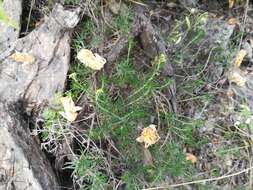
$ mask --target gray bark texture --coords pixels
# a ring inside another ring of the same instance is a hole
[[[50,165],[42,151],[38,145],[35,141],[29,134],[28,123],[25,122],[22,117],[22,113],[18,113],[18,105],[8,105],[0,102],[0,171],[0,190],[25,190],[55,190],[60,189],[58,184],[54,173]]]
[[[22,109],[29,110],[42,105],[46,103],[50,104],[53,99],[55,94],[63,91],[69,67],[70,53],[70,43],[71,31],[77,24],[80,18],[80,9],[70,10],[65,10],[62,5],[56,3],[49,17],[45,18],[45,22],[26,36],[19,39],[19,30],[0,22],[0,25],[0,101],[0,190],[25,190],[55,190],[60,189],[58,182],[49,162],[41,150],[39,146],[30,134],[28,123],[24,122],[24,117],[18,102],[26,102],[27,107],[22,107]],[[22,0],[4,0],[3,3],[5,11],[12,20],[19,24],[19,29],[22,10]],[[29,55],[33,57],[34,61],[29,63],[19,62],[10,56],[17,52]]]
[[[0,66],[0,81],[1,85],[0,90],[0,100],[9,101],[16,101],[20,99],[26,100],[30,103],[39,105],[46,101],[50,101],[54,98],[54,94],[63,90],[69,66],[70,52],[70,47],[69,43],[70,39],[70,30],[78,23],[79,19],[78,10],[73,11],[65,10],[62,5],[56,4],[49,18],[39,27],[23,38],[17,40],[12,43],[12,47],[4,52],[4,57],[0,57],[0,61],[2,59]],[[17,62],[10,57],[14,52],[19,52],[28,54],[34,57],[35,61],[32,63],[25,63]],[[2,46],[6,46],[4,42]]]
[[[18,39],[19,33],[19,29],[16,29],[12,27],[0,22],[0,53],[0,58],[2,53],[3,52],[9,48],[13,42],[14,42]],[[4,9],[10,20],[18,24],[19,25],[21,19],[22,9],[22,0],[15,0],[17,1],[11,0],[4,0],[3,3],[3,5]]]

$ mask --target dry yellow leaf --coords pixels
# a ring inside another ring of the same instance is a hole
[[[236,85],[241,86],[241,87],[245,85],[246,81],[246,79],[239,70],[234,69],[234,71],[233,69],[230,73],[229,71],[228,78],[231,83],[235,83]]]
[[[72,98],[68,97],[61,97],[60,100],[61,104],[62,103],[64,110],[64,112],[60,112],[61,115],[66,119],[71,122],[75,121],[75,118],[76,120],[78,113],[77,115],[77,111],[81,110],[82,108],[78,106],[75,106],[74,102],[73,102]]]
[[[232,9],[234,5],[235,1],[234,3],[234,0],[228,0],[229,5],[229,9]]]
[[[144,143],[146,149],[147,148],[151,145],[155,144],[160,138],[157,132],[156,127],[156,126],[152,124],[142,130],[141,136],[139,136],[136,140],[141,143],[145,142]]]
[[[194,155],[190,153],[186,153],[186,160],[191,161],[192,164],[195,164],[197,161],[197,157]]]
[[[104,66],[104,65],[106,62],[106,60],[102,57],[99,55],[95,53],[93,55],[92,51],[91,51],[87,49],[82,49],[78,52],[77,56],[78,60],[84,64],[86,66],[94,70],[101,70]]]
[[[31,55],[27,53],[16,52],[14,53],[9,57],[11,58],[15,61],[17,62],[28,63],[33,63],[35,60],[34,56]]]
[[[241,49],[237,55],[235,59],[235,60],[234,66],[236,67],[240,67],[241,64],[243,60],[247,53],[246,50],[242,49]]]

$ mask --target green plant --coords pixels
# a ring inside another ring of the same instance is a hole
[[[208,14],[200,11],[196,13],[183,12],[175,23],[175,28],[167,36],[163,36],[167,41],[169,56],[161,54],[151,58],[145,59],[145,65],[140,69],[135,57],[142,58],[138,50],[142,50],[137,38],[129,38],[128,47],[116,61],[108,62],[104,70],[94,71],[86,67],[75,58],[76,53],[82,48],[87,48],[102,55],[109,50],[100,47],[110,47],[110,39],[113,34],[120,37],[129,35],[134,21],[134,14],[129,6],[125,11],[121,11],[117,16],[112,15],[113,21],[112,27],[105,23],[95,23],[90,19],[85,18],[79,26],[75,34],[73,42],[73,60],[68,78],[68,88],[65,93],[83,105],[84,110],[78,115],[79,120],[74,123],[65,122],[58,113],[59,109],[50,109],[45,111],[45,123],[43,140],[53,145],[50,150],[62,141],[68,141],[68,135],[79,135],[75,140],[75,151],[69,148],[74,159],[65,166],[71,170],[74,182],[82,189],[124,189],[128,190],[148,188],[166,183],[168,178],[176,184],[205,178],[206,175],[219,176],[224,171],[218,166],[212,167],[214,163],[219,159],[223,162],[228,154],[235,156],[243,149],[247,150],[249,146],[240,141],[235,145],[232,140],[237,140],[238,136],[237,132],[229,126],[223,126],[215,122],[210,124],[214,130],[208,134],[207,118],[216,119],[215,113],[208,114],[207,110],[220,98],[218,82],[209,78],[210,70],[209,66],[220,66],[224,69],[228,68],[232,58],[231,54],[235,51],[242,34],[235,35],[230,43],[227,52],[223,47],[218,45],[211,48],[204,43],[209,39],[207,27]],[[157,125],[157,130],[160,137],[159,141],[147,149],[151,158],[148,164],[145,159],[143,144],[136,141],[143,128],[152,123]],[[177,101],[179,110],[177,114],[171,112],[169,96],[165,93],[171,85],[177,82]],[[250,111],[243,106],[237,113],[243,120],[236,129],[252,129],[251,116]],[[175,81],[169,77],[162,77],[161,75],[168,58],[175,69]],[[229,145],[217,145],[215,152],[210,148],[207,153],[203,149],[214,142],[221,143],[212,134],[222,137],[220,141],[233,143]],[[191,188],[200,189],[217,189],[214,182],[203,184],[193,184]],[[197,163],[192,163],[186,159],[186,153],[193,153],[197,158]],[[205,167],[205,158],[209,161],[212,169],[207,171]],[[67,4],[73,4],[77,1],[69,0]],[[194,175],[201,170],[201,175]],[[211,160],[214,156],[217,160]],[[178,189],[184,189],[184,185]],[[76,127],[79,131],[74,131]]]
[[[139,71],[134,62],[133,55],[137,46],[135,39],[129,39],[127,53],[115,62],[109,64],[109,73],[102,71],[96,73],[83,65],[77,59],[71,67],[69,78],[70,85],[66,94],[70,94],[73,99],[78,100],[84,93],[88,101],[95,111],[96,119],[91,122],[95,123],[85,131],[85,134],[91,142],[103,144],[108,141],[112,141],[115,145],[117,154],[112,156],[110,162],[110,168],[117,168],[118,163],[122,165],[122,171],[116,176],[123,182],[126,189],[142,189],[148,183],[152,185],[156,185],[160,183],[168,177],[175,178],[179,176],[190,177],[194,172],[193,168],[190,163],[186,161],[182,146],[186,145],[190,147],[202,146],[194,138],[194,129],[200,126],[202,121],[173,115],[170,111],[168,101],[163,93],[175,81],[168,77],[161,77],[161,73],[167,61],[166,55],[161,54],[153,58],[145,70]],[[108,158],[108,154],[93,154],[93,145],[92,149],[88,148],[83,151],[80,156],[76,155],[76,159],[67,166],[73,170],[74,179],[79,186],[84,189],[99,189],[103,187],[110,186],[112,178],[109,174],[116,172],[102,166]],[[143,164],[143,160],[142,145],[136,141],[142,126],[147,126],[152,123],[158,124],[159,130],[159,134],[163,139],[156,144],[152,145],[149,150],[153,158],[153,165],[147,165]],[[76,53],[82,47],[89,48],[97,46],[91,45],[93,41],[94,24],[90,21],[80,25],[79,31],[75,36],[73,47]],[[123,33],[128,33],[131,27],[132,18],[131,11],[127,11],[127,17],[118,16],[116,20],[116,28]],[[203,81],[199,79],[195,81],[195,86],[189,83],[183,87],[188,91],[202,85]],[[60,138],[65,138],[64,133],[70,133],[67,129],[71,130],[71,125],[67,127],[65,122]],[[176,139],[175,143],[168,139],[164,142],[164,138],[168,135]],[[107,152],[102,146],[94,148],[98,151]],[[48,120],[54,121],[57,117],[52,113]],[[189,30],[194,29],[194,26],[188,26]]]
[[[93,154],[89,153],[89,154],[85,153],[81,153],[81,156],[72,162],[67,163],[66,167],[64,168],[68,169],[72,169],[73,171],[75,183],[77,183],[80,187],[80,189],[85,190],[100,190],[107,189],[107,183],[108,179],[106,175],[100,170],[104,167],[103,165],[103,161],[100,156],[102,156],[98,153]]]
[[[127,7],[129,8],[125,8],[127,9],[123,11],[116,17],[115,22],[115,28],[121,32],[125,34],[129,33],[131,29],[132,24],[134,20],[134,16],[132,10],[131,12],[131,7]]]
[[[83,47],[85,47],[89,49],[92,48],[96,48],[100,42],[101,41],[101,37],[98,32],[94,23],[89,19],[83,21],[78,28],[78,29],[75,33],[75,37],[73,41],[73,49],[77,52]]]
[[[162,154],[158,152],[154,153],[155,158],[160,157],[155,168],[150,168],[143,165],[140,161],[142,160],[141,147],[135,139],[137,136],[138,126],[141,122],[144,126],[150,124],[149,118],[151,110],[153,109],[153,100],[154,96],[158,97],[157,92],[161,92],[169,85],[174,82],[170,79],[164,79],[160,78],[160,73],[166,61],[165,55],[161,54],[154,59],[148,71],[142,74],[138,73],[131,60],[131,54],[133,44],[130,40],[128,56],[123,58],[113,66],[114,70],[110,76],[101,73],[95,90],[91,78],[92,74],[85,68],[77,64],[73,69],[74,74],[70,74],[70,78],[73,86],[71,88],[72,94],[78,94],[85,93],[94,105],[99,119],[99,126],[96,127],[89,130],[89,137],[95,141],[101,139],[112,138],[117,145],[118,150],[122,153],[122,162],[126,164],[127,168],[124,172],[122,179],[125,182],[128,189],[139,189],[144,186],[144,181],[147,180],[155,183],[163,179],[162,175],[166,173],[172,165],[163,163],[163,159],[173,158],[173,154],[169,153]],[[180,170],[184,170],[187,166],[179,162],[178,165],[171,169],[171,175],[176,175]],[[160,175],[159,179],[154,175],[157,171]],[[181,151],[182,161],[185,159]],[[164,172],[160,174],[161,167]],[[169,150],[171,148],[166,146]],[[154,147],[158,148],[155,144]],[[162,111],[164,114],[165,110]],[[128,86],[130,90],[127,89]]]

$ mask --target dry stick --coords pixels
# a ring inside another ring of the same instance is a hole
[[[210,51],[207,59],[203,69],[198,73],[194,75],[188,76],[190,78],[196,77],[202,74],[205,70],[210,60],[212,52],[214,48],[210,48],[212,49]]]
[[[247,149],[250,145],[248,145],[248,142],[244,140],[243,141],[245,145],[246,146],[244,146],[246,151],[248,155],[249,163],[251,167],[252,165],[252,155],[251,157],[252,153],[252,145],[250,149],[251,150]],[[252,171],[251,169],[249,176],[249,190],[252,186]]]
[[[249,171],[253,170],[253,167],[249,167],[251,168],[247,168],[238,172],[227,175],[224,175],[219,177],[204,179],[188,182],[181,183],[177,184],[170,185],[166,185],[158,187],[155,187],[143,189],[141,190],[156,190],[168,188],[173,187],[177,187],[187,185],[199,183],[203,183],[212,181],[216,181],[221,180],[227,178],[228,178],[239,175],[243,173],[245,173]]]
[[[28,20],[26,28],[25,34],[27,34],[29,28],[29,24],[31,19],[32,10],[35,4],[35,0],[32,1],[30,6],[31,6],[29,11]]]
[[[132,0],[129,0],[129,1],[138,5],[139,5],[143,6],[148,7],[148,5],[141,2],[136,1]]]

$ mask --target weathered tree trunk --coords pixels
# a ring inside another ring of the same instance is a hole
[[[17,102],[26,102],[28,106],[21,109],[32,109],[45,103],[49,103],[53,100],[55,93],[63,91],[69,67],[70,51],[70,36],[71,30],[75,27],[79,20],[79,9],[73,10],[65,10],[62,5],[56,4],[50,16],[46,18],[44,23],[22,39],[18,39],[20,31],[4,24],[0,24],[0,88],[0,190],[10,190],[14,189],[19,190],[56,190],[60,188],[49,162],[41,150],[40,147],[31,136],[28,126],[24,119]],[[22,10],[22,0],[4,0],[4,9],[11,19],[19,24]],[[26,63],[15,60],[11,56],[16,52],[34,57],[34,61],[30,63]]]
[[[14,41],[12,47],[4,52],[5,57],[0,57],[0,62],[2,58],[2,62],[0,65],[0,81],[1,85],[0,90],[0,100],[16,102],[20,99],[26,99],[29,103],[38,105],[46,101],[51,101],[54,97],[54,93],[63,91],[69,66],[70,52],[70,30],[79,22],[79,10],[71,11],[65,10],[63,6],[59,4],[56,4],[49,18],[39,27],[23,38]],[[34,57],[34,61],[31,63],[18,62],[10,56],[15,52],[19,52],[27,54]]]
[[[58,184],[54,173],[50,165],[45,156],[38,145],[35,141],[30,135],[28,124],[24,121],[23,117],[20,112],[20,107],[17,105],[8,105],[0,102],[0,171],[0,189],[32,190],[55,190],[60,189]]]
[[[3,52],[9,49],[12,44],[13,43],[18,39],[19,35],[20,23],[22,11],[22,0],[4,0],[3,3],[3,5],[5,12],[8,16],[10,20],[14,23],[14,22],[17,24],[18,28],[16,28],[12,27],[0,22],[0,59],[3,54],[5,54]]]

